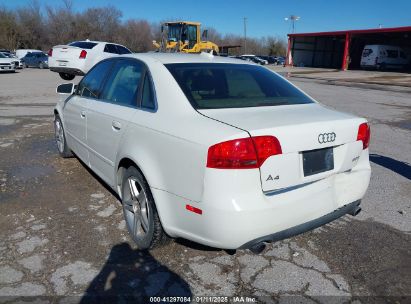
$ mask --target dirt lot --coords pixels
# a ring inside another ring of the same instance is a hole
[[[151,296],[187,296],[195,303],[205,299],[197,296],[250,296],[259,302],[322,303],[356,300],[360,302],[410,302],[411,291],[411,93],[399,87],[328,83],[322,79],[289,78],[297,85],[328,106],[367,117],[372,125],[371,159],[373,173],[369,190],[363,201],[363,212],[357,217],[346,216],[331,224],[294,238],[269,245],[261,255],[255,255],[248,251],[238,251],[234,254],[181,240],[176,240],[162,248],[148,252],[138,252],[127,233],[119,201],[101,182],[76,159],[60,159],[53,141],[52,108],[58,97],[55,93],[56,84],[62,83],[57,74],[45,70],[27,69],[15,74],[0,74],[0,302],[30,301],[45,302],[78,302],[99,301],[98,296],[103,296],[111,302],[129,300],[132,296],[136,303],[148,303]],[[174,302],[179,299],[167,298],[164,302]]]

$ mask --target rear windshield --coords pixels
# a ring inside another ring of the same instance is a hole
[[[199,109],[238,108],[249,107],[288,105],[314,103],[311,99],[288,83],[286,80],[265,68],[259,66],[238,64],[185,63],[187,64],[168,64],[166,66],[171,73],[194,108]]]
[[[97,43],[90,42],[78,41],[77,42],[73,42],[68,45],[78,47],[80,48],[85,49],[92,49],[95,45],[96,47]]]

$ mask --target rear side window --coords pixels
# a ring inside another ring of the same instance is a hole
[[[76,41],[78,42],[73,42],[68,45],[78,47],[80,48],[85,49],[90,49],[94,48],[97,44],[97,43],[92,42]]]
[[[143,89],[142,93],[141,106],[143,108],[155,110],[155,100],[152,82],[148,73],[145,74]]]
[[[372,49],[364,49],[362,55],[362,57],[367,57],[373,53]]]
[[[235,108],[288,105],[314,103],[311,99],[294,87],[281,77],[265,68],[259,66],[238,64],[186,63],[188,64],[168,64],[166,66],[171,73],[195,109],[201,109]]]
[[[98,98],[102,84],[102,83],[111,67],[113,61],[103,61],[95,66],[90,72],[86,74],[78,86],[76,94],[81,95],[79,96],[94,98]]]
[[[119,60],[115,65],[112,70],[101,95],[101,99],[112,102],[118,104],[132,106],[137,106],[137,94],[141,79],[143,69],[143,65],[135,61],[125,60]]]
[[[398,51],[396,50],[386,50],[387,56],[389,58],[398,58]]]

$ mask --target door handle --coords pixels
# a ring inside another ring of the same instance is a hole
[[[112,121],[112,124],[113,130],[117,131],[121,129],[121,123],[117,121]]]
[[[83,118],[87,117],[86,116],[86,111],[81,111],[80,116]]]

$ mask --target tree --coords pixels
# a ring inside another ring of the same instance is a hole
[[[129,48],[134,52],[146,52],[154,49],[152,44],[153,38],[152,28],[149,23],[145,20],[137,20],[134,19],[126,21],[121,28],[119,42],[125,45]]]
[[[0,8],[0,48],[3,48],[11,50],[17,48],[18,40],[18,26],[15,13],[4,8]]]
[[[17,9],[17,17],[18,23],[19,39],[17,47],[22,48],[41,48],[46,41],[45,33],[45,29],[43,21],[43,17],[40,10],[40,6],[38,2],[33,0],[27,8],[21,8]]]

